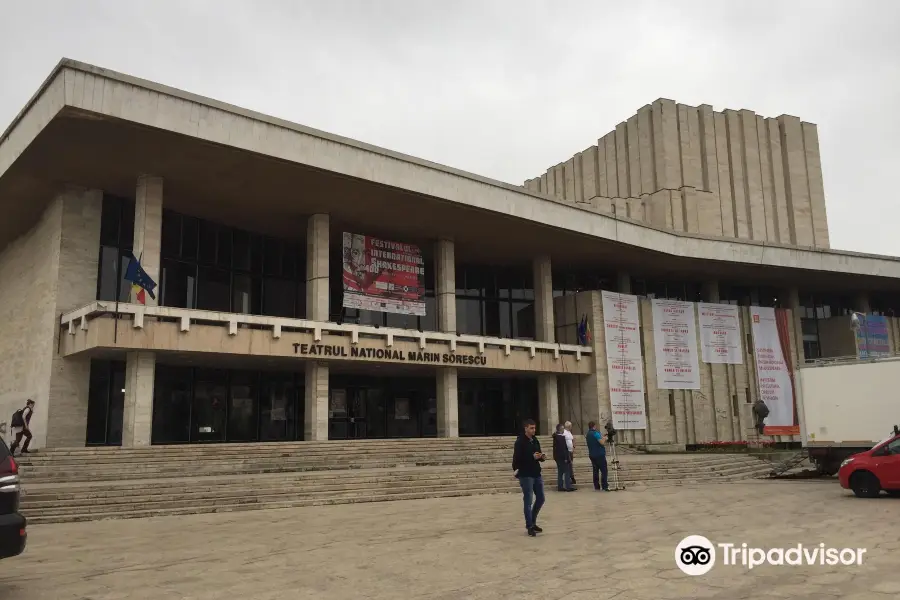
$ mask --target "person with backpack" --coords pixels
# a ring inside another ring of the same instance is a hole
[[[762,399],[759,399],[753,404],[752,411],[755,417],[757,431],[761,436],[764,432],[764,423],[765,419],[769,414],[769,409]]]
[[[24,436],[25,440],[21,450],[21,454],[29,453],[28,447],[33,436],[30,430],[30,421],[32,417],[35,403],[32,399],[27,399],[25,407],[17,410],[13,415],[11,421],[11,431],[15,433],[15,439],[13,443],[10,447],[10,454],[13,456]]]

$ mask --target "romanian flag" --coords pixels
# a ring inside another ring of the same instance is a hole
[[[577,328],[577,335],[579,344],[584,345],[588,345],[592,340],[592,336],[589,324],[585,314],[582,319]]]
[[[132,289],[135,294],[136,300],[141,304],[146,304],[146,294],[149,294],[151,298],[155,299],[156,297],[153,291],[157,285],[143,269],[138,258],[134,257],[130,252],[125,255],[129,258],[129,262],[124,279],[132,283]]]

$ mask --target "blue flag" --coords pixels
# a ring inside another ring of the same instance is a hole
[[[146,291],[152,299],[156,299],[154,292],[157,284],[152,279],[143,269],[138,259],[131,253],[126,251],[124,254],[129,260],[124,279],[132,283],[134,287],[138,289],[138,299],[143,305],[142,295],[141,291]]]

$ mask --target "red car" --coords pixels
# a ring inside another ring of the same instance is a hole
[[[856,454],[843,461],[838,473],[841,486],[846,489],[851,489],[857,497],[874,498],[883,490],[892,496],[900,496],[900,433],[895,426],[894,433],[868,451]]]

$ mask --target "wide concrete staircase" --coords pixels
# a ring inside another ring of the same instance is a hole
[[[21,459],[23,485],[22,511],[31,524],[217,512],[513,492],[519,489],[510,467],[513,437],[377,440],[111,448],[50,449]],[[645,455],[621,450],[619,480],[625,486],[660,485],[737,480],[764,476],[772,469],[769,463],[748,455]],[[576,458],[576,477],[583,490],[591,487],[590,463],[584,458]],[[545,487],[555,489],[555,463],[548,461],[545,468]],[[541,439],[545,451],[551,447],[550,439]]]

